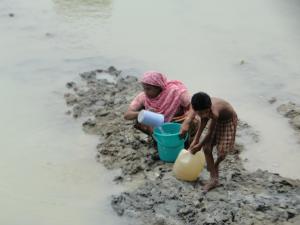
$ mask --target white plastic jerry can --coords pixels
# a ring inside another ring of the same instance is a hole
[[[199,151],[195,154],[193,154],[188,151],[184,149],[179,153],[179,154],[175,162],[173,167],[173,171],[177,179],[188,181],[192,181],[196,180],[203,169],[205,164],[205,157],[203,151]]]
[[[146,125],[153,127],[160,127],[164,122],[164,115],[159,113],[157,113],[150,111],[145,110],[141,110],[138,115],[138,119],[137,117],[138,122],[143,124]]]

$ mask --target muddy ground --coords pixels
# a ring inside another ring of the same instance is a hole
[[[100,141],[97,147],[97,160],[109,169],[121,168],[121,174],[113,179],[118,183],[122,183],[128,187],[128,191],[112,196],[111,204],[116,213],[120,216],[127,216],[135,218],[138,224],[161,225],[170,224],[234,224],[238,225],[249,224],[298,224],[300,217],[300,181],[284,178],[276,174],[261,170],[251,173],[244,169],[239,154],[243,149],[243,145],[237,142],[234,152],[227,157],[225,161],[221,163],[220,174],[220,186],[205,195],[202,190],[203,182],[208,179],[208,173],[204,171],[196,182],[186,182],[177,180],[172,173],[172,164],[163,162],[158,159],[158,154],[148,137],[133,128],[133,122],[123,120],[123,114],[133,98],[141,89],[136,77],[124,74],[113,67],[103,70],[101,69],[80,74],[82,81],[76,83],[70,82],[66,84],[68,91],[65,95],[65,100],[70,109],[67,113],[76,118],[88,115],[88,120],[82,124],[85,132],[99,135]],[[278,111],[290,120],[293,129],[300,134],[300,107],[293,103],[288,103],[278,107]],[[245,121],[240,121],[237,134],[238,138],[245,135],[255,141],[259,141],[259,137]],[[271,99],[270,104],[277,100]]]

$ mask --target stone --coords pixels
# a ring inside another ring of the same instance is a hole
[[[295,116],[291,121],[291,124],[297,128],[298,129],[300,129],[300,115]]]

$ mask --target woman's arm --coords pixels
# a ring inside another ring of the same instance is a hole
[[[135,111],[129,108],[125,113],[124,115],[124,119],[128,120],[132,120],[137,119],[139,112],[140,111]]]
[[[127,110],[124,115],[124,119],[129,120],[133,120],[137,119],[139,113],[144,107],[144,99],[145,97],[143,93],[141,93],[135,97],[130,104]]]

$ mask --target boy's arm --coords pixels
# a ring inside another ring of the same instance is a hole
[[[184,138],[189,129],[190,125],[191,121],[192,122],[196,115],[196,112],[191,108],[193,107],[190,107],[187,117],[182,124],[180,129],[179,136],[182,138]]]
[[[206,135],[203,139],[200,144],[200,149],[202,148],[204,144],[208,142],[211,138],[211,137],[216,125],[216,120],[212,119],[209,125],[208,131]]]
[[[200,138],[204,129],[206,126],[209,119],[205,118],[206,119],[201,119],[200,124],[198,128],[197,132],[192,143],[191,142],[191,147],[190,145],[189,149],[192,153],[194,150],[194,149],[198,149],[199,148],[201,143],[199,143]],[[201,148],[198,150],[199,151]]]
[[[194,154],[202,149],[203,145],[209,141],[210,141],[213,131],[216,125],[216,120],[212,119],[211,120],[208,128],[208,132],[207,133],[201,142],[199,143],[191,149],[189,150]],[[208,120],[207,120],[205,125],[206,125]],[[202,119],[201,122],[202,124]]]
[[[205,119],[201,119],[200,124],[198,127],[196,134],[192,143],[191,144],[190,148],[192,148],[198,144],[203,131],[207,124],[208,120],[207,118],[203,118]]]

